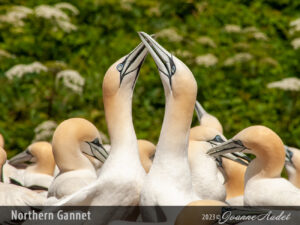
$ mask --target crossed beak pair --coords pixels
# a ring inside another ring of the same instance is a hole
[[[227,140],[229,141],[224,141],[224,142],[208,150],[207,154],[208,154],[215,157],[224,157],[230,159],[239,163],[246,166],[250,163],[251,159],[243,153],[241,152],[247,149],[240,140]]]
[[[171,86],[171,79],[172,75],[176,72],[176,66],[173,60],[173,55],[165,49],[152,38],[155,35],[149,35],[143,32],[138,32],[139,35],[142,41],[142,43],[137,46],[133,51],[129,53],[121,63],[117,65],[116,69],[120,72],[120,83],[122,83],[124,77],[131,72],[136,71],[134,85],[135,83],[140,69],[143,63],[148,52],[150,53],[156,64],[159,71],[167,77]]]

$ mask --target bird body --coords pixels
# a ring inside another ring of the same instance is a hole
[[[108,70],[105,75],[103,83],[103,95],[105,112],[111,144],[110,153],[100,171],[97,180],[55,204],[58,205],[95,205],[118,206],[134,206],[138,205],[140,197],[140,193],[146,172],[141,164],[139,156],[137,139],[135,133],[132,121],[132,111],[131,107],[132,101],[133,89],[139,73],[139,69],[144,61],[147,51],[144,45],[141,44],[130,53],[113,64]],[[97,215],[98,220],[103,224],[106,224],[107,212],[112,215],[110,219],[116,215],[117,218],[126,218],[131,212],[127,210],[112,208]]]
[[[188,160],[188,147],[189,133],[197,92],[197,85],[194,76],[184,63],[172,55],[147,34],[141,31],[139,34],[144,44],[145,44],[157,65],[164,88],[166,100],[165,113],[163,123],[152,166],[146,177],[142,191],[140,204],[143,206],[156,205],[160,206],[171,205],[186,205],[190,202],[198,199],[193,190],[190,170]]]

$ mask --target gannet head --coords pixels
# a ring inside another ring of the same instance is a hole
[[[227,139],[224,137],[222,133],[215,129],[210,127],[204,126],[200,125],[202,126],[196,126],[190,129],[190,140],[199,141],[206,141],[212,144],[213,145],[217,145],[226,141]]]
[[[118,94],[127,96],[128,94],[131,96],[134,88],[142,65],[144,61],[148,51],[144,44],[141,43],[132,51],[127,55],[118,60],[113,64],[110,67],[107,71],[104,77],[103,84],[103,94],[105,98],[114,96]]]
[[[1,133],[0,135],[0,147],[3,148],[4,148],[4,146],[5,142],[3,137]]]
[[[187,96],[197,96],[197,84],[195,79],[192,73],[188,67],[180,60],[169,52],[164,48],[149,35],[144,32],[139,32],[139,36],[145,45],[148,49],[157,66],[164,88],[167,99],[170,94],[175,98],[186,98],[187,101],[195,101],[195,99],[187,98]]]
[[[57,127],[54,133],[52,142],[53,150],[55,161],[61,172],[68,171],[89,167],[89,168],[93,167],[87,157],[83,157],[83,155],[88,155],[98,159],[103,163],[108,156],[108,154],[102,144],[101,137],[98,130],[92,123],[85,119],[79,118],[73,118],[64,121]]]
[[[275,132],[268,128],[264,126],[250,126],[240,132],[230,140],[227,141],[218,146],[214,147],[208,151],[208,154],[215,156],[220,155],[227,153],[238,152],[247,152],[256,155],[256,159],[261,161],[263,165],[264,170],[268,172],[270,177],[280,174],[284,164],[285,158],[285,152],[283,143],[279,136]]]
[[[202,126],[196,126],[190,129],[190,141],[204,141],[208,142],[211,146],[212,147],[219,145],[227,140],[222,133],[215,129],[210,127],[204,126],[200,125]],[[242,153],[236,152],[238,153],[228,153],[221,156],[244,165],[248,165],[248,161],[249,163],[251,161],[249,157]],[[221,158],[217,156],[216,159],[218,163],[219,164],[217,165],[222,167],[222,160]]]
[[[152,143],[150,141],[139,139],[138,142],[138,146],[140,159],[143,167],[145,169],[146,173],[148,173],[152,165],[154,154],[155,154],[156,146]]]
[[[52,176],[54,172],[55,166],[55,161],[53,155],[52,149],[52,145],[50,143],[46,142],[36,142],[32,144],[24,151],[10,159],[9,162],[11,165],[16,166],[23,163],[30,162],[35,164],[29,166],[26,170],[33,172],[47,174]]]
[[[202,105],[197,101],[196,100],[195,109],[200,125],[207,126],[213,128],[217,130],[221,133],[223,133],[223,128],[219,120],[214,116],[206,112],[204,108],[203,109]]]

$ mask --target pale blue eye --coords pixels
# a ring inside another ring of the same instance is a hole
[[[175,73],[176,68],[174,64],[171,69],[171,72],[174,73]]]
[[[117,67],[117,69],[120,73],[121,72],[123,68],[123,64],[119,64]]]

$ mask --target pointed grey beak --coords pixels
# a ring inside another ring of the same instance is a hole
[[[98,138],[97,138],[91,142],[86,142],[90,147],[92,155],[89,155],[97,159],[103,163],[104,163],[107,158],[109,154],[108,153],[104,147],[100,142]]]
[[[195,109],[199,123],[201,124],[201,119],[203,116],[203,115],[207,113],[200,103],[196,100]]]
[[[170,85],[172,88],[172,83],[171,79],[174,74],[175,74],[176,70],[176,66],[173,60],[173,57],[171,53],[170,53],[154,40],[151,36],[144,32],[138,32],[139,35],[141,39],[149,51],[155,62],[159,71],[166,76],[169,80]]]
[[[208,150],[207,154],[214,156],[216,156],[223,155],[227,153],[240,152],[246,149],[247,149],[240,140],[229,140],[219,145]]]
[[[235,156],[234,153],[228,153],[220,156],[228,159],[229,159],[238,163],[242,165],[248,166],[249,164],[248,162],[243,160],[240,158]]]
[[[294,166],[294,164],[292,160],[293,154],[293,153],[289,148],[289,147],[285,145],[284,148],[285,146],[286,157],[285,158],[285,162],[290,164]]]
[[[223,155],[220,156],[223,157],[239,163],[243,165],[248,166],[248,165],[251,160],[250,158],[243,153],[239,152],[234,152],[236,153],[227,153]],[[226,142],[226,138],[225,141],[220,135],[216,135],[213,140],[208,141],[211,145],[215,146],[219,146],[221,144]],[[219,156],[215,157],[218,159]],[[219,165],[220,167],[220,162]],[[222,167],[222,164],[221,165]]]
[[[120,86],[125,76],[133,72],[135,72],[135,77],[134,82],[132,88],[134,88],[136,80],[137,80],[139,73],[141,67],[143,63],[148,52],[148,51],[144,44],[142,43],[140,43],[133,51],[128,54],[122,62],[117,65],[116,69],[119,71],[120,75]]]
[[[8,161],[9,164],[13,166],[18,166],[18,165],[26,162],[30,162],[33,158],[33,156],[30,152],[29,149],[26,149],[26,150],[20,153],[13,157],[9,160]]]

